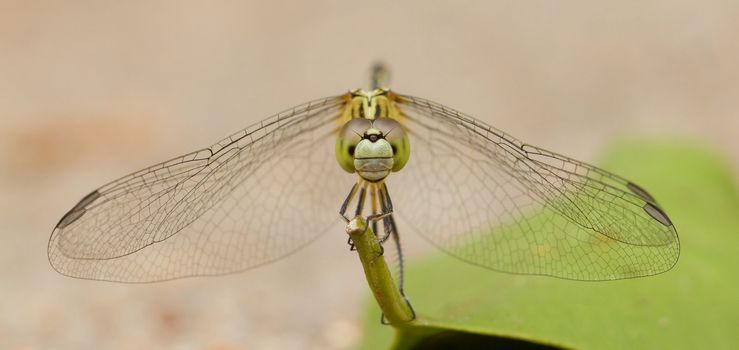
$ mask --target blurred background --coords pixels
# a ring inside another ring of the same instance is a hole
[[[0,349],[130,349],[153,348],[198,349],[348,349],[361,338],[361,304],[368,292],[357,257],[347,251],[344,233],[329,234],[300,253],[272,265],[226,277],[188,279],[148,285],[133,285],[75,280],[56,274],[45,257],[47,239],[58,219],[84,195],[105,182],[148,165],[202,147],[267,116],[300,103],[367,85],[370,64],[379,59],[390,65],[394,90],[431,99],[461,110],[534,144],[592,163],[611,140],[626,136],[671,135],[698,141],[719,150],[739,167],[739,94],[739,1],[655,1],[594,3],[590,1],[466,1],[344,2],[224,1],[5,1],[0,1]],[[409,237],[405,246],[414,251],[418,239]]]

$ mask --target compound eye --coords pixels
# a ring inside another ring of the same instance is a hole
[[[336,159],[340,166],[346,171],[351,173],[355,173],[354,162],[354,152],[358,143],[361,141],[365,131],[371,128],[372,124],[369,120],[357,118],[346,122],[339,132],[336,143]]]
[[[400,123],[393,119],[387,118],[378,118],[373,121],[372,126],[380,131],[384,137],[391,145],[393,152],[393,171],[395,172],[401,170],[405,165],[409,159],[410,153],[410,145],[408,137],[404,127]]]

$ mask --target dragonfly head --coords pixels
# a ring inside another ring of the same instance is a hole
[[[352,173],[356,172],[359,176],[368,181],[373,182],[381,181],[391,173],[402,169],[408,161],[410,153],[410,146],[406,132],[398,122],[389,118],[377,118],[373,120],[359,118],[348,121],[342,128],[336,141],[336,157],[339,164],[346,171]]]

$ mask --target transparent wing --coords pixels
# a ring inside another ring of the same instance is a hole
[[[144,169],[105,185],[85,197],[62,218],[53,231],[48,246],[49,259],[53,267],[62,274],[80,278],[130,282],[149,282],[189,276],[231,273],[260,265],[288,255],[314,240],[338,219],[338,205],[354,179],[346,174],[335,164],[334,147],[337,118],[344,103],[340,96],[307,103],[278,114],[228,137],[210,147]]]
[[[549,275],[567,279],[588,280],[605,280],[629,278],[651,275],[669,270],[676,262],[679,254],[679,242],[675,227],[650,194],[640,187],[616,175],[595,167],[521,142],[503,132],[447,107],[417,97],[401,96],[400,107],[405,115],[412,148],[409,162],[403,170],[388,180],[398,215],[430,242],[450,254],[464,261],[496,270],[514,273]]]

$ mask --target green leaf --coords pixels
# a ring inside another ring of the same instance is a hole
[[[697,348],[722,349],[739,347],[739,276],[736,272],[739,265],[739,199],[729,167],[718,155],[701,147],[672,140],[649,141],[629,140],[615,145],[601,163],[602,167],[615,172],[647,188],[658,200],[677,228],[681,241],[681,257],[675,268],[661,275],[644,278],[606,282],[577,282],[548,277],[507,275],[469,265],[440,253],[411,264],[407,270],[406,292],[418,314],[418,321],[398,329],[380,325],[378,307],[372,304],[366,318],[364,349],[432,347],[449,348],[451,343],[460,348],[533,345],[585,349],[614,349],[637,348],[660,349]]]

